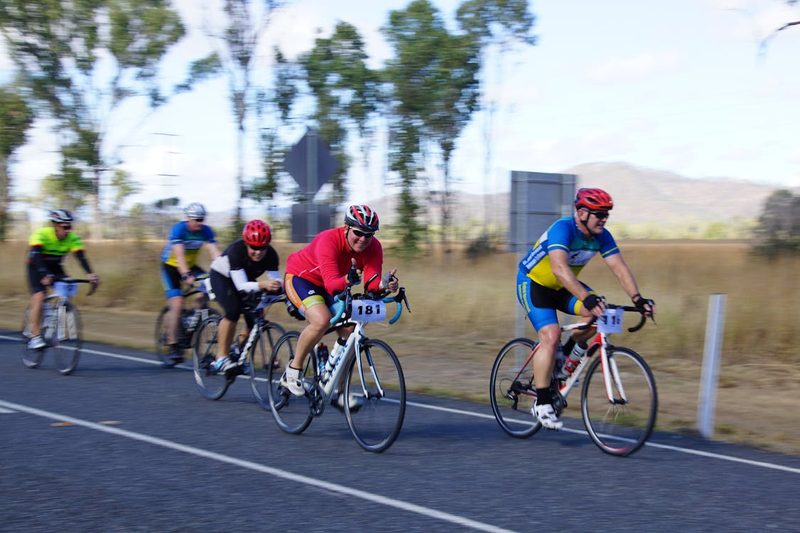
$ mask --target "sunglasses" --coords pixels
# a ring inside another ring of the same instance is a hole
[[[267,248],[266,244],[265,246],[256,246],[248,245],[249,248],[254,251],[262,251],[266,249]]]
[[[607,211],[594,211],[590,210],[589,213],[593,215],[599,219],[605,219],[609,217],[609,212]]]
[[[65,230],[70,230],[72,229],[72,225],[70,224],[62,224],[64,225],[59,225],[59,227]]]
[[[203,223],[205,219],[203,218],[193,218],[195,219],[191,219],[198,222]]]
[[[373,237],[375,233],[373,232],[364,232],[360,230],[356,229],[352,229],[352,231],[357,237],[361,238],[365,238],[369,239]]]

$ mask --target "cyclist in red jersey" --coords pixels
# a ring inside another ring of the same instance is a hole
[[[298,339],[296,354],[286,372],[284,385],[295,395],[301,396],[305,393],[299,375],[307,355],[320,341],[329,327],[332,316],[329,307],[334,303],[333,296],[349,286],[360,284],[362,279],[370,281],[374,275],[378,275],[365,289],[377,291],[382,290],[397,291],[400,285],[395,277],[396,267],[382,278],[383,251],[379,240],[373,236],[379,229],[379,220],[376,212],[366,205],[351,205],[344,215],[344,226],[321,232],[304,248],[288,256],[284,281],[284,287],[287,297],[306,319],[308,323]],[[341,328],[338,333],[342,343],[347,339],[352,328]],[[355,273],[351,274],[351,265],[356,267]]]

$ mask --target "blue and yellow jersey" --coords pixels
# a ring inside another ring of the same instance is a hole
[[[41,257],[48,263],[63,263],[64,257],[71,252],[75,252],[85,249],[82,240],[76,234],[69,232],[63,240],[59,240],[56,236],[54,227],[50,226],[35,231],[30,237],[29,242],[29,247],[42,246]]]
[[[194,233],[189,231],[185,220],[174,225],[171,230],[168,242],[162,252],[160,258],[163,263],[171,266],[178,267],[176,260],[171,248],[175,244],[182,244],[185,250],[186,267],[191,268],[196,265],[199,252],[205,242],[212,243],[216,243],[214,232],[209,226],[203,225],[200,231]]]
[[[597,236],[587,237],[583,235],[577,227],[573,217],[565,217],[554,222],[542,235],[519,264],[519,269],[535,282],[540,285],[557,290],[564,287],[553,273],[549,255],[551,250],[562,250],[568,253],[568,264],[576,276],[595,255],[599,252],[603,258],[616,254],[620,252],[611,234],[605,229]]]

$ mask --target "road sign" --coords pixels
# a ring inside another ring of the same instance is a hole
[[[296,181],[302,190],[312,197],[337,171],[340,167],[339,162],[332,156],[326,143],[313,129],[309,129],[306,133],[284,158],[284,168]]]

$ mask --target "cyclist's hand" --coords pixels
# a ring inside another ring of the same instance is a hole
[[[649,317],[654,317],[656,313],[656,306],[653,300],[647,299],[643,297],[640,294],[635,296],[632,300],[635,306],[639,309],[643,311],[644,316]]]
[[[55,277],[51,274],[47,274],[40,280],[42,284],[42,285],[47,286],[52,284]]]
[[[584,308],[588,311],[594,316],[598,317],[602,316],[605,309],[604,298],[600,297],[595,294],[589,294],[583,301]]]
[[[351,258],[352,264],[347,274],[347,281],[348,285],[356,285],[360,284],[361,280],[362,271],[358,269],[355,258]]]
[[[181,276],[182,282],[183,280],[186,284],[190,285],[194,284],[195,280],[195,276],[190,273],[186,273]]]
[[[379,285],[380,290],[387,290],[387,288],[389,292],[394,292],[398,290],[399,286],[399,282],[395,275],[398,268],[393,268],[392,270],[384,275],[382,280]]]
[[[90,274],[89,277],[90,282],[92,286],[97,287],[101,284],[101,281],[99,276],[95,274]]]
[[[281,281],[277,279],[268,279],[260,282],[259,285],[261,289],[272,292],[278,291],[281,289],[282,285]]]

